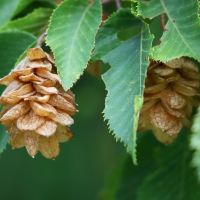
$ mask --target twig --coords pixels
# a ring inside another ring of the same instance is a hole
[[[163,15],[160,15],[160,25],[163,31],[166,31],[165,24],[165,14],[161,14]]]
[[[121,6],[120,0],[115,0],[116,6],[118,10],[119,8],[120,10]]]
[[[36,47],[40,47],[44,41],[45,38],[47,33],[45,32],[47,31],[44,32],[39,36],[37,40]]]
[[[110,2],[110,0],[102,0],[102,3],[106,3]]]
[[[55,3],[58,5],[63,1],[61,0],[55,0]]]

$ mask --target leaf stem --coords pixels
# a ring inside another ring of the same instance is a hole
[[[163,15],[160,15],[160,25],[163,31],[166,31],[165,24],[165,14],[161,14]]]
[[[111,1],[109,0],[102,0],[103,5],[105,3],[107,3]]]
[[[119,8],[120,10],[121,6],[120,0],[115,0],[116,6],[118,10]]]
[[[39,36],[37,40],[36,47],[40,47],[44,41],[45,38],[47,34],[46,30],[45,32],[44,32]]]
[[[63,1],[61,0],[55,0],[55,3],[58,5]]]

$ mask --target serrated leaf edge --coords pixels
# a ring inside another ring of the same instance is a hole
[[[83,75],[84,71],[88,65],[89,62],[92,56],[94,47],[95,47],[95,39],[98,32],[100,28],[100,26],[102,22],[102,5],[101,8],[101,20],[98,26],[98,28],[96,32],[94,40],[93,47],[90,53],[86,66],[84,66],[82,73],[81,73],[75,78],[73,82],[69,87],[65,87],[65,86],[62,81],[61,79],[61,83],[63,87],[66,91],[72,87],[73,87],[73,86],[82,75]],[[56,57],[55,56],[53,50],[50,45],[49,45],[47,40],[48,36],[49,29],[52,22],[52,19],[56,10],[60,8],[60,6],[66,2],[64,1],[58,5],[53,11],[49,21],[47,30],[46,33],[47,31],[47,36],[45,38],[45,44],[50,47],[52,54],[53,52],[54,58]],[[59,70],[58,72],[58,73],[60,77]],[[55,64],[56,62],[56,60],[57,59],[55,59]],[[56,64],[56,68],[57,68],[57,64]],[[99,2],[100,4],[102,3],[100,2]]]

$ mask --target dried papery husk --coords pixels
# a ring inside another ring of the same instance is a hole
[[[200,77],[197,64],[192,60],[185,57],[180,57],[182,58],[175,59],[166,63],[163,63],[152,61],[149,67],[145,84],[144,97],[144,102],[143,107],[141,111],[139,123],[139,130],[152,130],[156,138],[161,142],[167,144],[172,143],[176,138],[179,133],[184,126],[190,126],[189,120],[194,106],[198,105],[198,103],[194,103],[196,98],[199,94],[200,86]]]
[[[54,66],[54,61],[49,54],[45,52],[40,48],[33,48],[28,50],[27,55],[17,66],[17,67],[6,76],[0,79],[0,84],[6,85],[7,87],[2,94],[0,98],[0,103],[3,104],[3,108],[0,114],[0,122],[5,125],[10,135],[10,143],[13,148],[20,148],[25,147],[29,155],[34,158],[38,151],[47,158],[52,159],[56,157],[59,153],[59,143],[68,141],[72,138],[72,134],[69,128],[74,122],[71,116],[77,112],[74,94],[70,91],[65,92],[62,87],[60,77],[51,71]]]
[[[36,129],[36,132],[40,135],[47,137],[49,137],[53,135],[54,135],[55,131],[56,133],[57,125],[54,121],[50,120],[46,120],[41,126]]]
[[[55,136],[57,135],[53,135],[53,136],[47,138],[43,136],[40,137],[39,144],[39,150],[42,154],[44,157],[49,158],[49,159],[54,158],[58,156],[60,150],[59,149],[59,142],[57,137]]]
[[[9,110],[3,114],[3,115],[0,120],[1,120],[2,123],[7,123],[5,122],[9,123],[23,115],[27,113],[30,109],[29,103],[24,101],[21,101],[21,102],[11,107],[9,107]]]

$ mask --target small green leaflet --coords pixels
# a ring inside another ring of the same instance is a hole
[[[192,163],[192,165],[196,168],[199,181],[200,181],[200,122],[199,124],[200,120],[200,109],[199,107],[198,112],[195,117],[193,122],[192,129],[193,134],[191,136],[191,142],[190,140],[191,144],[190,145],[191,147],[194,151]]]
[[[14,20],[10,21],[1,28],[0,27],[0,31],[10,31],[17,30],[29,32],[33,34],[38,35],[42,33],[47,27],[48,22],[50,17],[52,13],[52,9],[46,8],[40,8],[33,11],[33,12],[29,14],[24,17]]]
[[[82,0],[66,0],[56,9],[52,16],[48,31],[47,39],[46,42],[51,48],[54,54],[55,59],[57,68],[62,81],[62,84],[65,90],[69,89],[73,84],[80,76],[83,72],[86,67],[91,55],[91,53],[94,47],[95,37],[101,22],[102,12],[101,4],[100,0],[94,0],[90,1]]]
[[[164,13],[168,16],[168,21],[166,25],[166,30],[163,35],[161,39],[161,44],[153,48],[151,52],[151,57],[156,60],[166,61],[183,56],[192,57],[200,62],[200,23],[198,15],[198,1],[196,0],[151,0],[147,2],[143,1],[138,1],[137,10],[138,14],[146,18],[152,18],[160,14]]]
[[[104,63],[109,63],[111,67],[103,76],[104,81],[106,86],[106,90],[108,91],[105,103],[104,116],[107,121],[108,119],[109,128],[113,133],[117,140],[119,140],[123,142],[127,148],[127,151],[131,153],[133,157],[134,162],[136,163],[136,135],[140,109],[141,109],[143,101],[143,97],[144,83],[146,75],[146,71],[149,63],[148,55],[151,45],[153,37],[150,34],[149,29],[147,25],[143,24],[141,27],[140,32],[130,39],[122,42],[116,47],[107,52],[107,54],[101,58]]]

